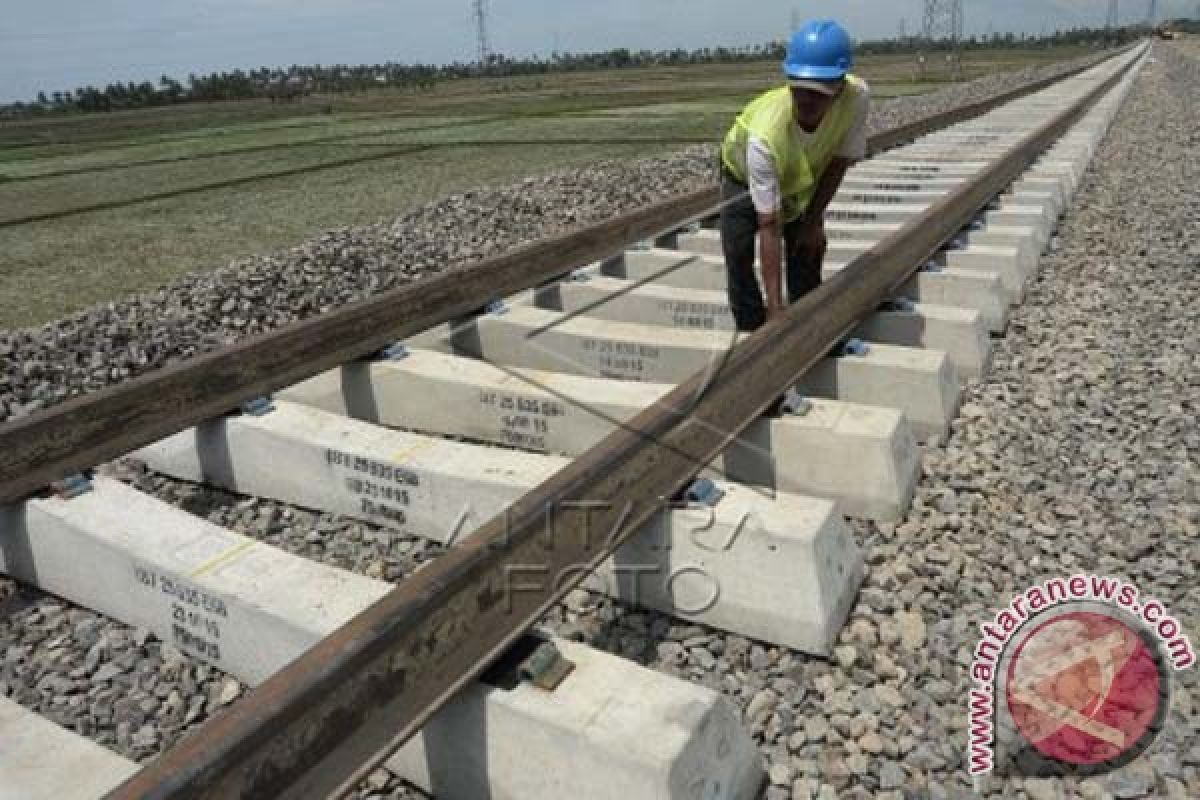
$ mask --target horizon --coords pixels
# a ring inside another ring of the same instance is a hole
[[[41,91],[48,95],[81,87],[150,82],[156,86],[163,75],[182,82],[190,75],[318,65],[429,64],[434,66],[475,63],[476,33],[469,0],[448,4],[434,0],[340,0],[199,0],[189,14],[142,0],[118,0],[103,9],[74,0],[48,0],[10,12],[10,29],[0,34],[0,60],[0,103],[33,102]],[[787,38],[793,12],[801,19],[834,15],[861,41],[897,39],[902,21],[909,36],[920,30],[922,0],[902,0],[887,4],[858,0],[837,3],[761,0],[757,17],[751,21],[716,0],[663,0],[647,5],[628,0],[612,0],[603,8],[542,0],[525,0],[507,7],[494,0],[489,3],[489,29],[493,52],[516,60],[547,57],[554,52],[581,54],[619,49],[660,51],[753,46]],[[1036,36],[1074,28],[1103,28],[1108,4],[1092,0],[964,0],[964,35],[988,36],[993,33]],[[1193,0],[1160,1],[1158,19],[1185,16],[1196,7]],[[1121,25],[1141,23],[1146,10],[1122,4]],[[419,30],[408,24],[413,19],[423,20]],[[73,27],[61,26],[62,19],[74,19]]]

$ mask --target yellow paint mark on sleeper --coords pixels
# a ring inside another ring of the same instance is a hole
[[[398,452],[392,456],[393,461],[399,464],[411,459],[415,454],[434,445],[437,440],[432,438],[428,438]]]
[[[204,563],[199,567],[190,573],[191,578],[197,578],[213,570],[220,565],[230,562],[257,545],[256,541],[247,539],[232,547]]]

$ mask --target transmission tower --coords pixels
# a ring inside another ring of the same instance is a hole
[[[1119,0],[1109,0],[1105,29],[1111,33],[1119,27]]]
[[[902,42],[907,39],[907,19],[902,17],[899,21],[898,28],[898,40]]]
[[[961,47],[963,28],[963,13],[962,0],[924,0],[922,35],[923,42],[919,55],[920,74],[927,77],[937,70],[934,61],[944,62],[951,76],[957,80],[961,75]],[[934,49],[940,43],[944,43],[945,50],[935,54]]]
[[[491,55],[491,50],[488,31],[488,17],[487,0],[473,0],[473,14],[475,19],[477,38],[478,60],[481,68],[486,68],[490,61]]]
[[[1155,27],[1157,16],[1157,0],[1149,0],[1146,19],[1146,27],[1151,29]]]
[[[796,8],[792,8],[790,20],[790,30],[792,34],[794,34],[799,31],[801,24],[800,11]]]

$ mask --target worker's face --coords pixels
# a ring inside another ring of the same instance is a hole
[[[811,133],[815,132],[826,114],[842,89],[840,85],[837,92],[831,95],[811,89],[795,87],[791,89],[796,120],[798,125],[806,132]]]

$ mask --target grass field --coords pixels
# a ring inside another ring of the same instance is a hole
[[[647,69],[451,82],[422,93],[383,90],[352,96],[310,97],[294,105],[254,101],[0,123],[0,329],[32,325],[139,290],[153,288],[190,271],[222,265],[230,259],[294,245],[320,230],[392,217],[444,195],[484,184],[502,184],[531,173],[608,158],[638,157],[668,151],[693,142],[716,141],[745,100],[778,79],[775,63]],[[923,92],[938,86],[913,82],[911,57],[865,58],[858,71],[871,81],[876,98]],[[1080,50],[976,53],[967,64],[968,78],[1079,55]]]

